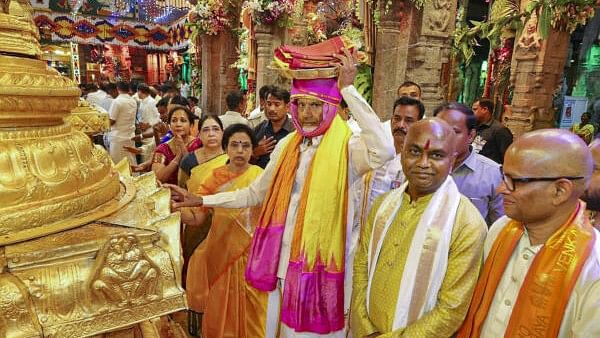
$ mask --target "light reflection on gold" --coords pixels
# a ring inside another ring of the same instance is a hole
[[[184,292],[181,287],[181,266],[179,228],[179,214],[170,213],[168,189],[158,187],[153,173],[140,177],[132,177],[127,163],[113,164],[105,150],[92,144],[88,135],[106,131],[108,127],[107,117],[83,103],[78,106],[79,90],[74,82],[61,76],[39,59],[38,31],[32,20],[30,2],[23,0],[0,0],[0,337],[15,338],[20,337],[155,337],[157,332],[170,331],[176,337],[183,337],[182,330],[162,315],[186,308]]]

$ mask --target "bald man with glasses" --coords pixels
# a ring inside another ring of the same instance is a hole
[[[577,136],[567,131],[555,129],[546,129],[527,133],[516,140],[507,150],[502,171],[503,183],[498,189],[504,196],[504,205],[506,216],[496,221],[490,229],[484,247],[485,263],[475,290],[466,319],[456,337],[600,337],[600,248],[599,233],[590,224],[585,214],[586,205],[580,199],[589,184],[593,168],[592,154],[585,143]]]

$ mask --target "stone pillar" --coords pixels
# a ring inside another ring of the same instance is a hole
[[[455,27],[457,0],[434,0],[425,1],[418,24],[416,41],[413,45],[411,42],[408,58],[406,74],[406,79],[418,83],[422,89],[422,100],[425,106],[427,116],[432,116],[433,110],[444,101],[444,94],[447,90],[449,79],[447,75],[450,65],[450,53],[452,41],[452,37]]]
[[[210,36],[206,35],[202,36],[202,87],[201,108],[207,113],[220,115],[226,111],[226,105],[225,98],[228,92],[239,88],[237,80],[238,78],[238,70],[230,66],[236,62],[238,54],[236,48],[238,45],[238,41],[235,35],[227,29],[215,36]]]
[[[552,96],[560,83],[567,56],[569,40],[569,33],[563,32],[551,31],[547,40],[542,40],[537,31],[538,18],[534,13],[527,22],[521,36],[516,39],[511,68],[511,83],[514,87],[514,93],[511,107],[512,114],[503,117],[504,124],[517,136],[534,129],[555,127],[555,113],[552,102]],[[523,0],[520,8],[526,8],[528,0]]]
[[[267,26],[258,24],[255,27],[255,36],[257,48],[256,90],[256,94],[258,98],[258,92],[262,86],[274,83],[277,75],[274,70],[268,69],[273,59],[274,51],[274,37],[271,26]]]
[[[429,117],[434,108],[444,100],[444,94],[449,81],[448,74],[452,34],[455,26],[457,0],[434,0],[426,1],[422,10],[418,10],[409,1],[394,1],[392,7],[387,14],[383,16],[376,36],[375,65],[373,104],[375,111],[384,119],[391,117],[393,103],[397,97],[397,89],[400,84],[408,80],[418,83],[422,89],[422,99]]]
[[[375,49],[373,87],[373,109],[382,119],[390,119],[392,112],[393,103],[396,98],[396,93],[398,85],[404,81],[406,69],[407,54],[410,34],[410,20],[414,13],[413,6],[408,6],[402,1],[393,1],[392,6],[386,14],[381,17],[380,24],[377,30],[375,38]],[[403,12],[405,7],[409,9],[408,13]]]

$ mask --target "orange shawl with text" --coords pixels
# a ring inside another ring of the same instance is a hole
[[[520,290],[505,333],[505,337],[525,336],[548,337],[556,337],[559,332],[563,316],[575,283],[593,247],[595,240],[593,229],[584,215],[585,203],[580,201],[576,209],[566,222],[549,238],[536,256],[529,269]],[[502,230],[496,239],[489,253],[475,290],[466,319],[456,337],[479,337],[500,281],[507,265],[524,231],[524,225],[512,219]]]

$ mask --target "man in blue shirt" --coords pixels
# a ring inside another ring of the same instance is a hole
[[[471,144],[476,134],[476,119],[473,111],[466,106],[458,103],[447,103],[435,109],[434,116],[448,123],[453,129],[456,135],[455,140],[456,158],[451,175],[461,193],[467,197],[477,208],[489,226],[504,214],[503,201],[503,196],[496,191],[502,180],[500,165],[488,158],[473,151]]]
[[[259,143],[253,152],[252,163],[265,168],[270,159],[270,155],[278,141],[282,139],[295,129],[291,119],[288,115],[290,99],[290,93],[286,90],[275,87],[268,94],[265,106],[265,114],[267,119],[256,126],[254,130]]]

